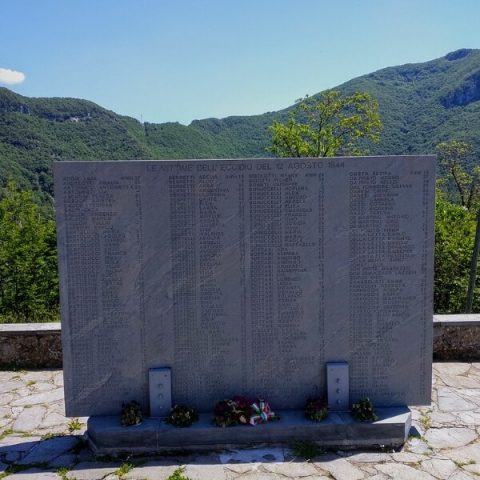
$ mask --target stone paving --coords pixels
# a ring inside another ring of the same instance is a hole
[[[124,458],[95,458],[84,444],[86,418],[68,419],[64,417],[62,372],[57,370],[43,371],[0,371],[0,478],[6,477],[10,480],[55,479],[97,480],[133,479],[160,480],[172,479],[211,480],[312,480],[316,479],[357,480],[367,478],[378,480],[396,479],[415,480],[442,479],[455,480],[480,479],[480,363],[434,363],[433,402],[430,407],[413,409],[414,423],[409,440],[401,451],[355,451],[311,452],[312,445],[256,448],[186,455]],[[304,455],[315,455],[307,462]],[[179,476],[179,468],[184,470]]]

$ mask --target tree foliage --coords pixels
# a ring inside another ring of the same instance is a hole
[[[270,151],[279,157],[329,157],[341,154],[358,155],[367,153],[365,141],[378,142],[382,125],[378,111],[378,102],[365,92],[356,92],[350,95],[342,95],[339,91],[332,90],[321,93],[318,97],[308,97],[298,100],[295,108],[286,123],[274,121],[270,128],[272,135],[272,144]]]
[[[476,223],[480,222],[480,167],[472,162],[472,158],[474,150],[472,145],[462,140],[452,140],[438,144],[436,148],[440,164],[444,171],[444,176],[439,180],[438,184],[442,190],[444,197],[454,204],[466,210],[476,218]],[[477,273],[478,251],[480,239],[478,235],[478,224],[477,226],[477,234],[471,238],[470,249],[469,271],[465,271],[465,279],[460,279],[464,289],[464,298],[465,310],[459,307],[455,300],[455,311],[472,311]],[[455,267],[455,262],[464,257],[460,242],[456,259],[446,254],[445,258],[438,258],[437,262],[445,263],[444,267]],[[459,287],[459,282],[452,286],[452,298],[458,299],[455,293],[455,287]],[[437,242],[446,242],[448,247],[449,238],[439,236]],[[451,224],[452,229],[451,234],[455,236],[454,230],[457,225]],[[438,225],[442,218],[437,218]],[[452,265],[447,264],[452,261]]]
[[[34,201],[32,192],[17,190],[16,186],[11,180],[0,196],[0,322],[15,322],[26,321],[31,322],[58,319],[58,288],[55,229],[53,220],[42,216],[37,205]]]
[[[462,312],[464,308],[468,282],[468,275],[470,267],[472,249],[475,235],[476,221],[474,212],[467,210],[464,206],[453,204],[447,201],[443,193],[438,190],[436,205],[435,236],[435,272],[434,295],[434,312],[439,313],[457,313]],[[479,311],[480,305],[480,292],[477,287],[474,297],[474,311]]]
[[[470,210],[477,210],[480,206],[480,193],[479,189],[480,175],[480,167],[477,165],[472,168],[469,174],[468,169],[470,157],[473,152],[473,148],[471,144],[460,140],[451,140],[437,145],[437,149],[440,165],[444,167],[446,175],[439,183],[443,190],[451,201],[459,204]]]

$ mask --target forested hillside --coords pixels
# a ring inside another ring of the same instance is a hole
[[[89,101],[66,98],[29,98],[16,94],[5,88],[0,88],[0,181],[3,185],[8,177],[12,177],[23,187],[31,188],[46,201],[53,193],[51,167],[54,160],[93,159],[108,160],[119,159],[214,158],[253,157],[268,156],[266,149],[270,143],[269,125],[276,119],[286,118],[289,109],[252,116],[234,116],[221,119],[194,120],[188,127],[178,123],[144,124],[132,118],[116,114]],[[431,153],[439,142],[454,138],[467,140],[480,153],[480,50],[462,49],[430,62],[387,68],[352,80],[338,87],[342,92],[367,91],[379,101],[381,117],[384,127],[380,142],[371,148],[371,154],[400,154]]]

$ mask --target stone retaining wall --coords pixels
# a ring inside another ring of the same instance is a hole
[[[476,361],[480,360],[480,315],[476,314],[460,314],[456,315],[434,315],[434,359],[448,361]]]
[[[62,368],[62,362],[61,329],[60,323],[7,324],[0,324],[0,368],[23,368],[27,369],[38,368]]]
[[[27,369],[38,368],[62,368],[61,328],[59,323],[36,324],[0,324],[0,368],[23,368]],[[435,315],[433,320],[434,324],[434,359],[449,361],[480,361],[480,315],[474,314],[461,314],[459,315]]]

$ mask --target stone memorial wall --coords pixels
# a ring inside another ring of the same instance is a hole
[[[359,157],[351,158],[84,162],[64,162],[55,164],[58,241],[59,246],[66,411],[70,417],[119,413],[121,402],[136,399],[148,410],[148,368],[172,367],[172,400],[209,411],[219,399],[237,394],[266,397],[275,409],[302,409],[307,397],[326,392],[325,365],[326,361],[349,361],[351,400],[369,396],[378,406],[430,404],[431,383],[435,157]]]

